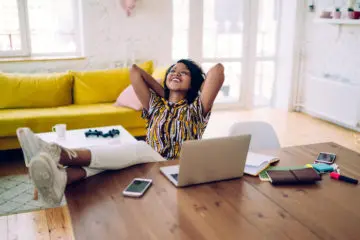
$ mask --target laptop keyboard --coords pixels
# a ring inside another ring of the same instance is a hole
[[[169,174],[177,181],[178,181],[178,174]]]

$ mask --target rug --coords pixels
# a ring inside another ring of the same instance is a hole
[[[33,200],[34,192],[34,186],[26,173],[25,175],[12,175],[8,176],[0,177],[0,216],[9,215],[26,212],[35,211],[48,208],[40,199],[36,200]],[[61,203],[57,207],[66,205],[66,201],[65,196]]]

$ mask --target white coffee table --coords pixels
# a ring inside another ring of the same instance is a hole
[[[67,148],[82,148],[92,146],[99,146],[104,145],[119,144],[127,142],[136,142],[137,140],[126,130],[120,125],[116,125],[118,126],[97,127],[81,129],[71,130],[67,130],[65,139],[58,138],[55,132],[51,132],[41,133],[37,134],[41,139],[47,142],[53,142]],[[110,137],[105,138],[103,137],[92,136],[86,137],[84,133],[90,129],[95,130],[101,131],[106,134],[109,130],[116,129],[120,131],[120,134],[112,138]]]

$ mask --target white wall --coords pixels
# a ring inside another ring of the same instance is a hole
[[[333,88],[332,92],[321,92],[325,89],[330,89],[329,81],[338,81],[347,82],[353,84],[360,84],[360,47],[360,25],[356,25],[352,26],[348,25],[334,25],[323,23],[317,23],[313,21],[318,15],[305,9],[304,18],[302,46],[301,69],[301,88],[299,100],[299,104],[303,106],[302,110],[315,116],[323,118],[342,125],[352,121],[350,117],[360,113],[360,103],[352,103],[357,99],[356,94],[350,95],[351,91],[341,90]],[[316,6],[318,10],[334,5],[334,0],[318,0]],[[339,78],[337,79],[328,79],[323,83],[323,87],[319,88],[315,78],[325,78],[328,74]],[[319,106],[320,102],[317,99],[320,95],[323,99],[323,105]],[[346,3],[346,1],[336,1],[339,3]],[[344,110],[351,105],[352,109]],[[360,121],[360,114],[357,120]],[[345,100],[340,105],[343,98]],[[340,110],[335,111],[335,107]],[[304,7],[308,6],[304,3]],[[338,84],[338,88],[342,86]],[[353,128],[355,124],[351,124]]]
[[[168,0],[138,0],[134,16],[127,17],[125,13],[121,8],[119,4],[120,0],[82,0],[84,45],[85,60],[33,62],[0,63],[0,70],[6,72],[48,72],[65,71],[71,69],[75,70],[105,68],[112,68],[120,65],[127,59],[131,59],[132,53],[127,53],[127,49],[133,48],[134,57],[141,60],[154,59],[158,65],[169,64],[171,60],[172,20],[172,1]],[[132,48],[129,42],[133,44]]]
[[[360,62],[360,25],[351,26],[349,25],[343,25],[343,26],[320,23],[314,23],[314,19],[317,15],[306,10],[305,18],[303,49],[302,70],[303,76],[307,81],[310,75],[321,77],[325,74],[338,75],[343,78],[346,78],[350,81],[360,83],[360,68],[358,65]],[[319,7],[332,5],[333,1],[331,0],[323,0],[317,1]]]

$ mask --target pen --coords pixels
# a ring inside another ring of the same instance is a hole
[[[341,175],[335,172],[331,172],[330,175],[331,178],[338,180],[344,181],[349,183],[358,184],[358,180],[356,179],[355,179]]]

